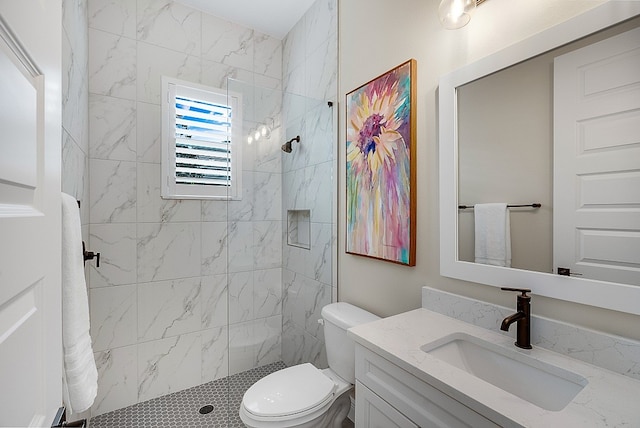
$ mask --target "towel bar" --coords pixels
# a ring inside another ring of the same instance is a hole
[[[507,207],[510,208],[528,207],[535,208],[540,208],[542,205],[539,203],[533,203],[531,204],[508,204]],[[458,208],[461,209],[473,209],[475,205],[459,205]]]

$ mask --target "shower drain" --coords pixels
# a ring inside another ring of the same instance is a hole
[[[202,414],[207,414],[213,411],[213,406],[211,405],[205,405],[199,409],[199,413]]]

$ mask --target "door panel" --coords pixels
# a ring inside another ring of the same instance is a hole
[[[38,356],[44,354],[44,314],[42,308],[42,292],[43,282],[39,281],[18,296],[5,304],[0,312],[0,330],[3,336],[0,340],[0,366],[3,367],[1,381],[3,385],[11,385],[9,394],[3,394],[3,406],[2,425],[18,427],[33,426],[40,419],[46,424],[46,415],[42,406],[45,401],[44,393],[46,389],[41,387],[46,375],[43,371],[44,367],[38,360]],[[35,408],[43,410],[34,412]]]
[[[61,331],[60,244],[61,72],[61,5],[59,0],[30,0],[14,1],[0,0],[0,138],[0,386],[0,426],[51,426],[55,413],[62,404],[61,370],[62,366]]]
[[[640,285],[640,188],[640,29],[635,29],[614,37],[556,58],[554,66],[554,272],[559,267],[569,268],[587,278],[636,285]]]

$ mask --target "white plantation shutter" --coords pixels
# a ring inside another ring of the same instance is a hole
[[[227,105],[213,104],[202,100],[175,95],[175,157],[176,167],[175,179],[178,184],[195,184],[222,186],[230,186],[232,181],[231,168],[231,110]]]
[[[241,103],[238,96],[216,89],[163,77],[163,87],[166,93],[165,102],[163,106],[163,187],[162,198],[208,199],[213,198],[239,199],[241,184],[240,143]]]

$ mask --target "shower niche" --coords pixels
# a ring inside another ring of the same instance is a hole
[[[287,210],[287,245],[308,249],[311,249],[311,238],[310,240],[311,232],[311,211],[307,209],[308,210]]]

